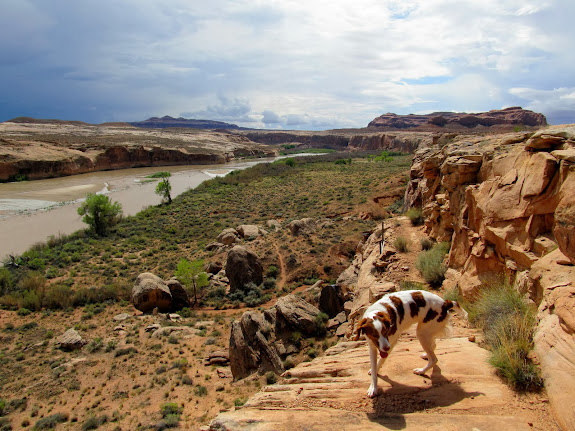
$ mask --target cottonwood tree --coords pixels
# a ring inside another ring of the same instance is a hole
[[[201,291],[209,285],[208,275],[204,270],[204,261],[201,259],[191,262],[184,258],[179,261],[175,274],[176,278],[188,289],[191,287],[193,291],[194,300],[193,305],[195,306],[198,301],[198,296],[201,296]]]
[[[168,172],[161,172],[161,181],[157,185],[155,191],[156,194],[162,197],[162,202],[168,204],[172,204],[171,191],[171,184],[168,178],[172,175]]]
[[[111,227],[118,223],[122,215],[122,206],[117,202],[112,202],[106,195],[96,194],[88,194],[84,203],[79,207],[77,211],[80,216],[83,216],[82,220],[99,236],[106,236],[110,227]]]

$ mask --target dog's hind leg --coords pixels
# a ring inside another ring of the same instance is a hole
[[[416,333],[421,345],[425,351],[425,355],[428,362],[425,367],[421,368],[417,368],[413,370],[414,374],[423,375],[430,369],[434,367],[437,362],[437,358],[434,352],[436,344],[435,341],[435,334],[431,331],[421,328],[421,325],[418,325]]]

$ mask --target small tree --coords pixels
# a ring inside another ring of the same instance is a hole
[[[198,297],[203,289],[208,286],[209,283],[207,274],[204,270],[204,263],[201,259],[191,262],[184,258],[178,263],[175,275],[176,277],[182,284],[188,288],[191,286],[193,291],[194,299],[193,305],[195,306],[198,301]]]
[[[168,178],[172,175],[168,172],[161,172],[161,181],[157,185],[155,191],[156,194],[162,197],[162,203],[172,204],[171,191],[171,184]]]
[[[77,210],[79,215],[84,217],[82,219],[98,236],[105,236],[107,233],[109,228],[117,224],[122,214],[122,206],[117,202],[112,202],[106,195],[91,194],[88,194],[84,203]]]

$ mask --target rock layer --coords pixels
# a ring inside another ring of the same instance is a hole
[[[574,194],[575,186],[575,159],[570,158],[575,149],[575,125],[547,127],[533,133],[520,133],[500,135],[489,138],[460,137],[444,146],[422,147],[416,152],[411,170],[411,178],[405,197],[406,207],[423,207],[427,233],[439,241],[452,241],[448,262],[455,275],[448,280],[449,286],[456,286],[465,297],[473,297],[483,285],[505,277],[539,306],[539,323],[536,340],[536,350],[557,419],[565,429],[575,429],[575,412],[566,405],[575,395],[575,337],[575,322],[572,297],[575,293],[575,228]]]

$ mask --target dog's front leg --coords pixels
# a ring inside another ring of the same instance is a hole
[[[378,371],[378,350],[373,346],[371,342],[369,343],[370,353],[370,364],[371,384],[369,388],[367,393],[368,397],[372,398],[377,395]]]

